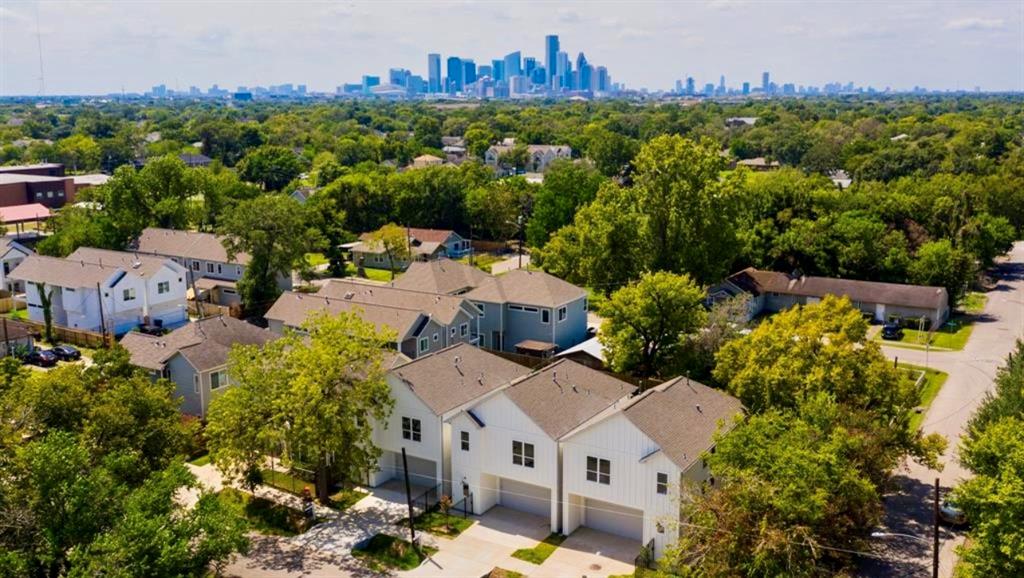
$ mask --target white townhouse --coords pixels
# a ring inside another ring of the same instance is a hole
[[[0,237],[0,288],[7,290],[13,293],[20,293],[24,291],[23,283],[18,281],[9,280],[9,276],[12,270],[28,257],[35,254],[32,250],[14,240],[7,237]]]
[[[702,456],[713,449],[715,432],[730,430],[743,409],[738,399],[681,376],[650,389],[567,434],[562,441],[562,532],[568,535],[581,526],[634,539],[652,547],[652,554],[660,557],[666,545],[676,542],[679,534],[679,503],[690,492],[700,490],[702,484],[714,482]]]
[[[453,500],[462,500],[467,489],[471,492],[471,510],[476,514],[482,514],[495,505],[522,511],[549,519],[552,533],[562,530],[561,486],[562,476],[561,441],[566,435],[613,406],[625,403],[636,388],[609,375],[568,360],[560,360],[530,374],[497,393],[467,406],[450,419]]]
[[[401,452],[405,448],[411,482],[431,488],[443,483],[445,494],[451,495],[452,466],[451,457],[453,439],[449,420],[480,400],[495,395],[515,380],[529,374],[529,369],[468,344],[462,343],[417,359],[390,371],[387,378],[395,404],[387,423],[374,424],[373,441],[382,451],[376,471],[368,473],[368,485],[376,486],[392,479],[402,479],[404,475]],[[454,438],[455,452],[474,442],[461,433]]]
[[[65,327],[99,332],[104,331],[120,335],[142,324],[174,327],[187,321],[185,268],[168,258],[82,247],[64,259],[34,255],[29,256],[8,275],[10,281],[24,283],[29,317],[32,321],[45,322],[40,289],[50,296],[53,324]]]

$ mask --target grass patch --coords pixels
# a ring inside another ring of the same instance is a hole
[[[390,270],[384,269],[377,269],[369,267],[364,267],[363,269],[366,279],[388,283],[392,282]],[[358,269],[352,262],[346,262],[346,273],[350,276],[358,277]],[[400,271],[396,271],[395,279],[401,276],[402,272]]]
[[[387,569],[411,570],[416,568],[428,557],[438,550],[428,546],[421,546],[418,551],[408,541],[384,534],[376,534],[364,545],[351,551],[354,556],[363,560],[372,570],[383,571]]]
[[[209,453],[205,453],[189,461],[190,464],[196,466],[203,466],[207,465],[211,463],[211,459]]]
[[[14,309],[1,315],[13,320],[28,320],[29,316],[27,310],[28,309]]]
[[[473,261],[472,265],[485,272],[490,273],[491,271],[491,266],[495,263],[503,261],[505,257],[496,255],[491,253],[477,253],[473,255]],[[469,255],[457,259],[458,262],[468,265],[471,265]]]
[[[261,471],[264,482],[264,484],[286,492],[301,496],[304,488],[308,488],[311,495],[315,495],[315,488],[313,483],[307,482],[288,473],[269,469],[265,469]]]
[[[969,292],[965,297],[960,307],[965,313],[972,314],[980,314],[983,312],[988,299],[986,294],[979,292]]]
[[[543,563],[547,558],[551,556],[554,552],[567,537],[556,533],[552,533],[536,546],[532,548],[524,549],[519,549],[512,553],[512,557],[531,563],[539,565]]]
[[[948,377],[948,373],[915,365],[900,363],[898,368],[908,370],[906,379],[916,379],[919,371],[925,372],[925,377],[923,382],[920,387],[920,399],[919,404],[920,412],[915,411],[911,417],[909,425],[911,431],[916,431],[920,428],[925,415],[928,409],[941,389]]]
[[[914,329],[903,329],[903,339],[898,341],[890,340],[882,340],[880,332],[876,334],[875,339],[892,346],[922,349],[929,345],[933,348],[952,350],[962,350],[966,344],[973,330],[973,325],[969,318],[959,316],[953,318],[939,329],[933,332],[921,331]]]
[[[328,506],[339,511],[344,511],[367,496],[368,494],[353,488],[343,488],[333,493],[329,497],[329,502]]]
[[[262,534],[288,537],[300,534],[307,529],[307,520],[301,512],[273,502],[263,498],[259,498],[233,488],[223,488],[217,495],[222,502],[232,508],[237,508],[246,519],[251,529]]]
[[[483,578],[523,578],[524,575],[522,573],[497,567],[496,567]]]
[[[329,260],[321,253],[305,253],[305,260],[311,267],[315,267],[321,265],[325,265],[329,263]]]
[[[473,521],[462,517],[454,512],[449,512],[447,519],[447,527],[445,515],[439,509],[434,509],[417,516],[414,520],[414,524],[417,529],[427,531],[433,534],[445,537],[456,537],[472,525]]]

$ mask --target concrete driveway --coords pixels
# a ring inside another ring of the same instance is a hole
[[[528,574],[532,578],[561,578],[571,576],[603,577],[611,575],[632,574],[634,570],[633,562],[640,550],[641,542],[584,527],[575,530],[558,549],[539,568]]]
[[[958,463],[959,441],[968,420],[992,388],[995,374],[1013,348],[1016,340],[1024,335],[1024,242],[1017,242],[1009,256],[998,267],[998,286],[989,293],[985,310],[975,323],[972,336],[962,351],[942,352],[883,347],[886,356],[905,362],[932,367],[947,372],[949,377],[924,418],[922,427],[925,433],[939,433],[949,439],[949,449],[943,457],[944,469],[940,473],[909,461],[894,475],[898,490],[886,497],[885,532],[909,534],[921,539],[891,538],[880,539],[875,552],[879,559],[868,560],[860,566],[860,575],[906,577],[931,575],[932,487],[937,476],[944,491],[948,490],[969,474]],[[955,547],[963,541],[962,534],[943,527],[941,533],[940,576],[950,577],[956,561]]]

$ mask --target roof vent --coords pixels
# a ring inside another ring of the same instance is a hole
[[[701,407],[700,404],[696,404],[696,409],[698,413],[702,413]]]
[[[348,291],[350,292],[346,292],[343,299],[350,300],[355,296],[354,292]]]
[[[484,384],[484,374],[482,371],[478,376],[477,381],[479,385],[483,386]]]

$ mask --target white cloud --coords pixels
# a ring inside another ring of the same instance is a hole
[[[1005,20],[998,18],[968,17],[947,21],[944,28],[948,30],[968,30],[972,31],[983,30],[991,30],[1002,29],[1005,25]]]
[[[28,18],[22,14],[4,6],[0,6],[0,20],[4,20],[12,22],[24,22],[28,20]]]

